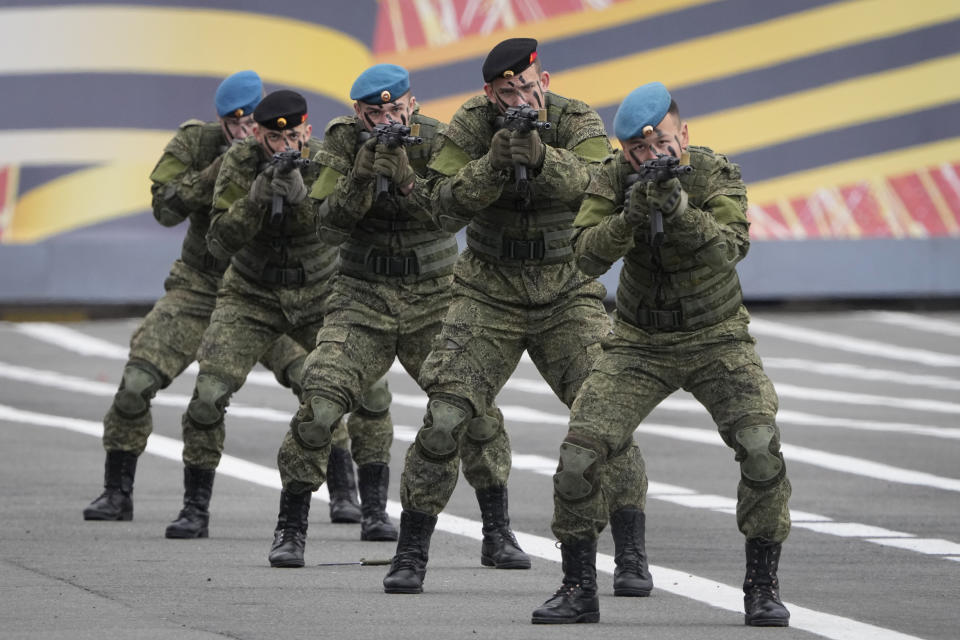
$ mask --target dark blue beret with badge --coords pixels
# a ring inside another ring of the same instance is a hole
[[[644,137],[646,127],[655,128],[665,118],[669,110],[672,100],[671,96],[665,85],[659,82],[650,82],[635,89],[623,100],[614,117],[614,133],[618,139],[623,140]]]
[[[222,81],[215,92],[214,102],[218,116],[223,117],[231,116],[240,117],[251,114],[259,103],[263,95],[263,87],[261,79],[257,73],[251,70],[246,70],[232,74]]]
[[[397,65],[385,63],[375,65],[367,69],[358,76],[350,90],[350,99],[369,104],[377,105],[389,103],[408,92],[410,88],[409,74],[407,70]]]
[[[291,129],[301,124],[307,120],[307,102],[301,94],[290,90],[278,90],[269,94],[259,103],[254,112],[254,120],[260,125],[266,128],[279,131]]]
[[[528,68],[536,61],[538,41],[532,38],[512,38],[503,41],[496,45],[489,53],[483,63],[482,70],[484,82],[488,83],[499,77],[510,78]]]

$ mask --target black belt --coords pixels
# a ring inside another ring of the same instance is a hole
[[[260,277],[261,281],[268,284],[281,285],[302,285],[305,281],[305,275],[302,267],[288,268],[281,268],[267,265],[263,270]]]
[[[377,275],[394,276],[403,276],[419,274],[420,270],[418,260],[416,256],[400,256],[378,255],[371,255],[368,263],[372,271]]]
[[[503,244],[503,253],[501,257],[520,260],[543,260],[545,253],[545,247],[544,240],[542,238],[533,240],[516,240],[504,239]]]
[[[665,328],[681,328],[683,319],[681,311],[673,310],[665,310],[638,308],[635,315],[636,324],[641,327],[647,327],[660,329]]]

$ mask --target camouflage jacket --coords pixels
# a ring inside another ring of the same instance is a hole
[[[467,243],[474,255],[489,262],[506,265],[562,263],[573,259],[571,244],[572,223],[592,174],[611,150],[600,116],[585,103],[548,92],[546,96],[547,117],[552,127],[538,133],[546,146],[544,162],[540,169],[529,171],[529,189],[533,192],[528,203],[514,180],[513,169],[497,170],[490,165],[487,154],[491,140],[497,128],[498,109],[484,96],[475,96],[462,105],[441,137],[438,150],[428,166],[435,172],[430,195],[433,213],[445,229],[455,231],[467,224]]]
[[[199,120],[189,120],[180,125],[178,132],[167,144],[161,157],[151,174],[154,218],[165,226],[175,226],[189,217],[190,222],[182,248],[181,259],[198,270],[221,274],[227,265],[226,261],[216,259],[207,250],[204,239],[209,226],[214,185],[223,154],[228,145],[218,122],[205,123]]]
[[[617,311],[623,319],[651,330],[694,330],[723,320],[739,308],[742,296],[735,266],[747,253],[749,246],[746,188],[741,178],[739,167],[708,148],[691,146],[688,150],[693,172],[680,176],[679,181],[689,197],[686,208],[664,219],[665,239],[659,247],[652,246],[648,227],[634,227],[623,216],[623,206],[629,175],[635,173],[620,149],[608,157],[589,187],[575,223],[577,229],[576,252],[581,269],[592,275],[602,274],[619,258],[625,258],[617,293]]]
[[[273,217],[270,205],[252,201],[249,196],[249,190],[256,176],[265,169],[271,159],[256,140],[251,137],[231,147],[225,156],[214,189],[212,221],[207,236],[207,245],[216,256],[232,256],[231,265],[249,279],[264,285],[297,286],[328,278],[336,269],[337,250],[320,242],[316,234],[313,208],[308,197],[296,205],[284,204],[282,215]],[[314,163],[299,169],[305,184],[313,184],[319,171]],[[307,153],[313,153],[319,145],[315,139],[307,142]]]
[[[410,120],[418,126],[422,144],[405,147],[410,164],[417,175],[414,190],[407,196],[398,193],[392,184],[386,193],[376,198],[374,180],[358,180],[353,173],[353,164],[360,147],[370,136],[355,116],[337,117],[327,125],[323,142],[313,159],[320,172],[309,196],[316,201],[318,233],[324,242],[340,246],[340,271],[364,280],[385,281],[398,277],[407,282],[450,275],[457,257],[458,247],[453,234],[442,230],[430,215],[427,175],[427,165],[444,124],[423,115],[417,109]]]

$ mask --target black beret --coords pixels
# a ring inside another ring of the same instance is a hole
[[[533,64],[537,56],[536,50],[538,43],[536,39],[528,38],[512,38],[503,41],[496,45],[488,54],[483,64],[482,70],[484,81],[488,83],[499,77],[510,77],[519,73]]]
[[[255,121],[263,127],[274,130],[284,130],[298,126],[307,120],[307,104],[305,98],[297,92],[286,90],[278,90],[269,94],[257,105],[253,115]]]

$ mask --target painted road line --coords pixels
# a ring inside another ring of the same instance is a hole
[[[921,386],[935,389],[954,390],[960,390],[960,380],[943,376],[913,374],[892,370],[871,368],[856,364],[848,363],[827,363],[814,360],[796,358],[764,357],[763,364],[765,369],[786,369],[836,377],[878,382],[889,382],[898,385]]]
[[[960,323],[936,318],[930,318],[917,314],[903,312],[881,311],[867,311],[859,313],[869,320],[898,326],[919,331],[929,332],[952,337],[960,337]]]
[[[751,318],[750,330],[753,335],[772,337],[827,348],[857,353],[870,356],[896,360],[936,367],[960,367],[960,356],[919,349],[896,346],[876,341],[862,339],[834,333],[794,326],[785,323],[756,318]]]
[[[848,618],[806,608],[791,602],[785,602],[791,612],[791,626],[832,640],[921,640],[916,637]],[[741,588],[727,585],[681,571],[650,564],[651,573],[656,576],[658,590],[683,597],[734,613],[738,616],[742,615],[743,595]],[[95,422],[23,411],[0,405],[0,420],[66,429],[100,438],[102,425]],[[276,470],[232,456],[223,455],[217,473],[276,490],[280,489],[279,475]],[[528,554],[559,564],[560,554],[554,540],[516,530],[518,541]],[[435,529],[476,540],[482,540],[481,522],[444,513],[439,516]],[[153,434],[145,452],[179,462],[181,442]],[[615,565],[613,556],[597,553],[597,570],[612,576]],[[398,502],[389,499],[386,511],[395,519],[399,519],[402,508]],[[316,491],[313,496],[322,501],[322,493]],[[538,604],[531,601],[531,609]]]
[[[960,491],[960,480],[948,478],[808,448],[783,444],[782,449],[788,459],[836,471],[878,479],[889,482],[932,487],[953,491]],[[0,377],[30,382],[102,397],[112,397],[115,393],[115,386],[107,383],[83,379],[63,374],[0,363]],[[638,427],[637,432],[716,446],[725,446],[715,431],[711,430],[650,423],[643,423]],[[520,422],[566,426],[569,417],[526,407],[510,405],[499,405],[507,423]],[[266,407],[255,407],[232,402],[228,416],[288,424],[295,410],[291,399],[291,410],[286,412]],[[153,400],[153,404],[185,408],[190,399],[188,395],[160,392]],[[425,395],[392,393],[394,404],[419,408],[425,407]]]

